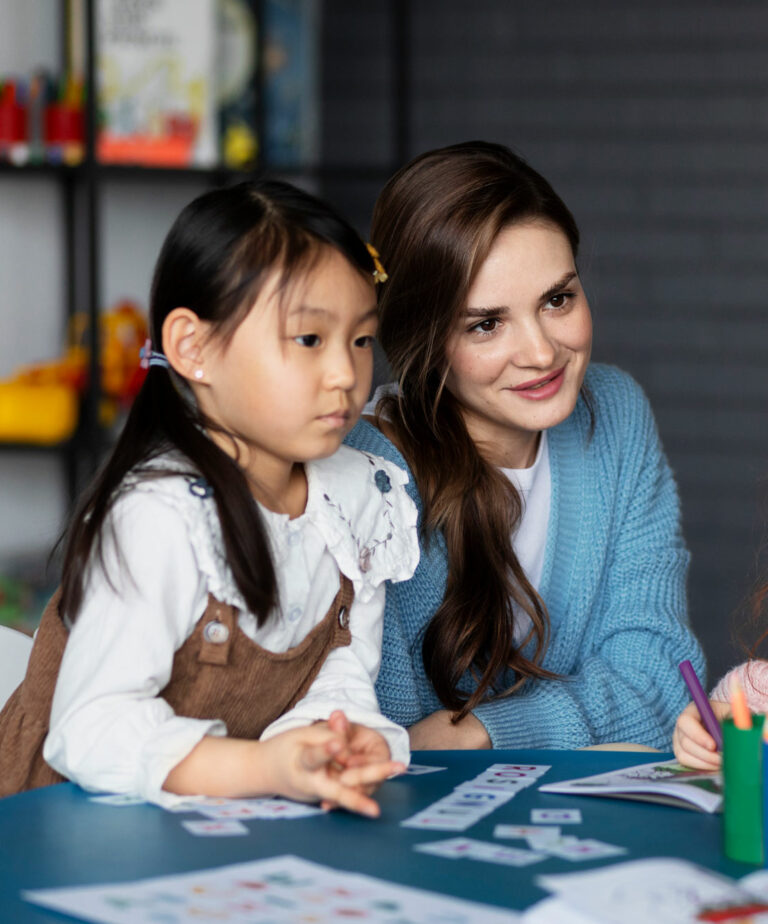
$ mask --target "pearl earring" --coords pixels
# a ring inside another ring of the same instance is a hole
[[[203,369],[199,368],[194,371],[194,377],[196,380],[200,380],[204,377],[204,373]]]

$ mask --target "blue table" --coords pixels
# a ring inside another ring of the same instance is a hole
[[[496,823],[529,823],[531,808],[580,807],[584,821],[571,832],[628,847],[628,854],[615,859],[573,863],[553,858],[522,869],[469,860],[450,860],[414,851],[413,844],[456,836],[453,832],[423,831],[400,827],[399,822],[445,795],[495,762],[552,764],[541,783],[567,779],[651,761],[656,756],[643,752],[525,751],[416,752],[413,762],[448,767],[444,772],[402,777],[385,783],[377,793],[383,815],[377,822],[339,812],[297,820],[248,821],[249,835],[229,838],[192,837],[180,824],[181,819],[198,816],[169,813],[153,806],[111,807],[90,802],[86,793],[69,783],[0,800],[0,921],[17,923],[72,920],[27,904],[19,898],[20,889],[114,882],[189,871],[289,853],[340,869],[366,873],[383,879],[477,901],[521,910],[545,895],[533,882],[538,874],[581,870],[624,860],[655,856],[683,857],[737,878],[754,868],[725,859],[720,849],[721,816],[638,802],[539,793],[534,784],[462,834],[491,842]],[[504,841],[498,843],[523,846],[522,842]]]

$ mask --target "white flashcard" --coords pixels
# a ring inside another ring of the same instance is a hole
[[[447,840],[421,843],[414,846],[415,850],[440,856],[447,858],[456,859],[467,856],[471,848],[471,840],[464,838],[452,838]]]
[[[401,822],[401,826],[415,828],[449,831],[464,831],[478,820],[478,816],[472,815],[462,817],[434,814],[430,814],[428,809]]]
[[[209,800],[189,808],[208,818],[227,819],[290,819],[306,817],[324,813],[324,810],[316,806],[279,798],[259,798],[255,799]]]
[[[460,784],[456,787],[456,791],[478,791],[509,792],[513,794],[532,785],[535,781],[531,778],[523,778],[516,780],[512,780],[499,777],[484,777],[470,780]]]
[[[535,835],[531,835],[525,839],[530,849],[538,851],[549,852],[551,847],[575,843],[579,841],[579,837],[568,835],[559,837],[554,839],[547,836],[543,838]]]
[[[543,775],[551,769],[551,765],[527,765],[505,764],[494,764],[485,771],[486,773],[490,771],[520,771],[537,778]]]
[[[558,824],[571,823],[575,824],[583,822],[580,809],[531,809],[531,824],[541,823],[545,824],[554,823]]]
[[[492,773],[500,775],[510,775],[523,774],[535,779],[545,774],[551,767],[551,765],[527,765],[505,764],[493,764],[482,773],[487,774]]]
[[[103,795],[90,797],[89,801],[99,804],[114,806],[129,806],[145,804],[145,800],[138,796],[127,794],[107,794]]]
[[[181,822],[182,826],[192,834],[196,836],[225,836],[244,835],[248,834],[248,828],[239,821],[231,820],[225,820],[207,819],[205,820],[186,820]]]
[[[628,852],[625,848],[592,839],[584,839],[571,843],[562,843],[550,845],[543,845],[540,849],[544,850],[550,855],[571,861],[593,860],[606,857],[622,855]]]
[[[535,837],[543,841],[547,840],[551,841],[559,839],[561,832],[560,826],[549,825],[545,826],[539,825],[521,825],[501,824],[494,827],[494,837],[503,838],[524,838]]]
[[[537,863],[547,858],[546,853],[497,844],[473,841],[468,852],[471,859],[517,867],[522,867]]]
[[[511,794],[506,792],[495,792],[472,790],[468,789],[458,790],[438,801],[442,804],[461,804],[488,807],[495,807],[506,803],[511,798]]]

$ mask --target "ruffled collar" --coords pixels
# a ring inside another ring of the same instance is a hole
[[[377,456],[342,445],[332,457],[306,463],[308,497],[305,512],[294,520],[258,505],[268,530],[277,568],[288,556],[288,545],[296,534],[311,525],[317,530],[339,568],[353,583],[356,595],[363,603],[370,599],[378,586],[386,580],[402,581],[412,577],[419,560],[416,507],[405,489],[409,476],[396,465]],[[175,473],[179,477],[142,478],[140,474],[127,477],[124,487],[147,491],[161,497],[184,517],[199,567],[206,578],[208,591],[222,601],[247,611],[228,564],[213,491],[204,479],[195,475],[190,462],[178,452],[168,452],[142,467]]]
[[[354,584],[356,596],[364,602],[370,598],[377,587],[386,580],[401,581],[411,577],[418,563],[417,509],[403,487],[408,483],[408,475],[395,465],[379,457],[342,445],[333,456],[307,463],[308,497],[305,513],[290,521],[287,515],[264,511],[278,560],[287,554],[287,544],[292,533],[310,524],[318,530],[339,568]]]

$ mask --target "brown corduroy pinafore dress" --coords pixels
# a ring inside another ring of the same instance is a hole
[[[341,574],[340,588],[326,615],[297,646],[285,652],[270,652],[252,641],[238,626],[236,609],[210,596],[203,616],[197,622],[194,631],[175,654],[170,682],[159,694],[180,715],[194,718],[223,720],[231,737],[257,739],[269,724],[295,705],[307,692],[330,651],[350,644],[349,613],[354,595],[351,581]],[[45,609],[30,657],[25,678],[0,713],[0,797],[65,780],[43,760],[42,749],[49,726],[52,699],[68,634],[58,612],[58,590]]]

